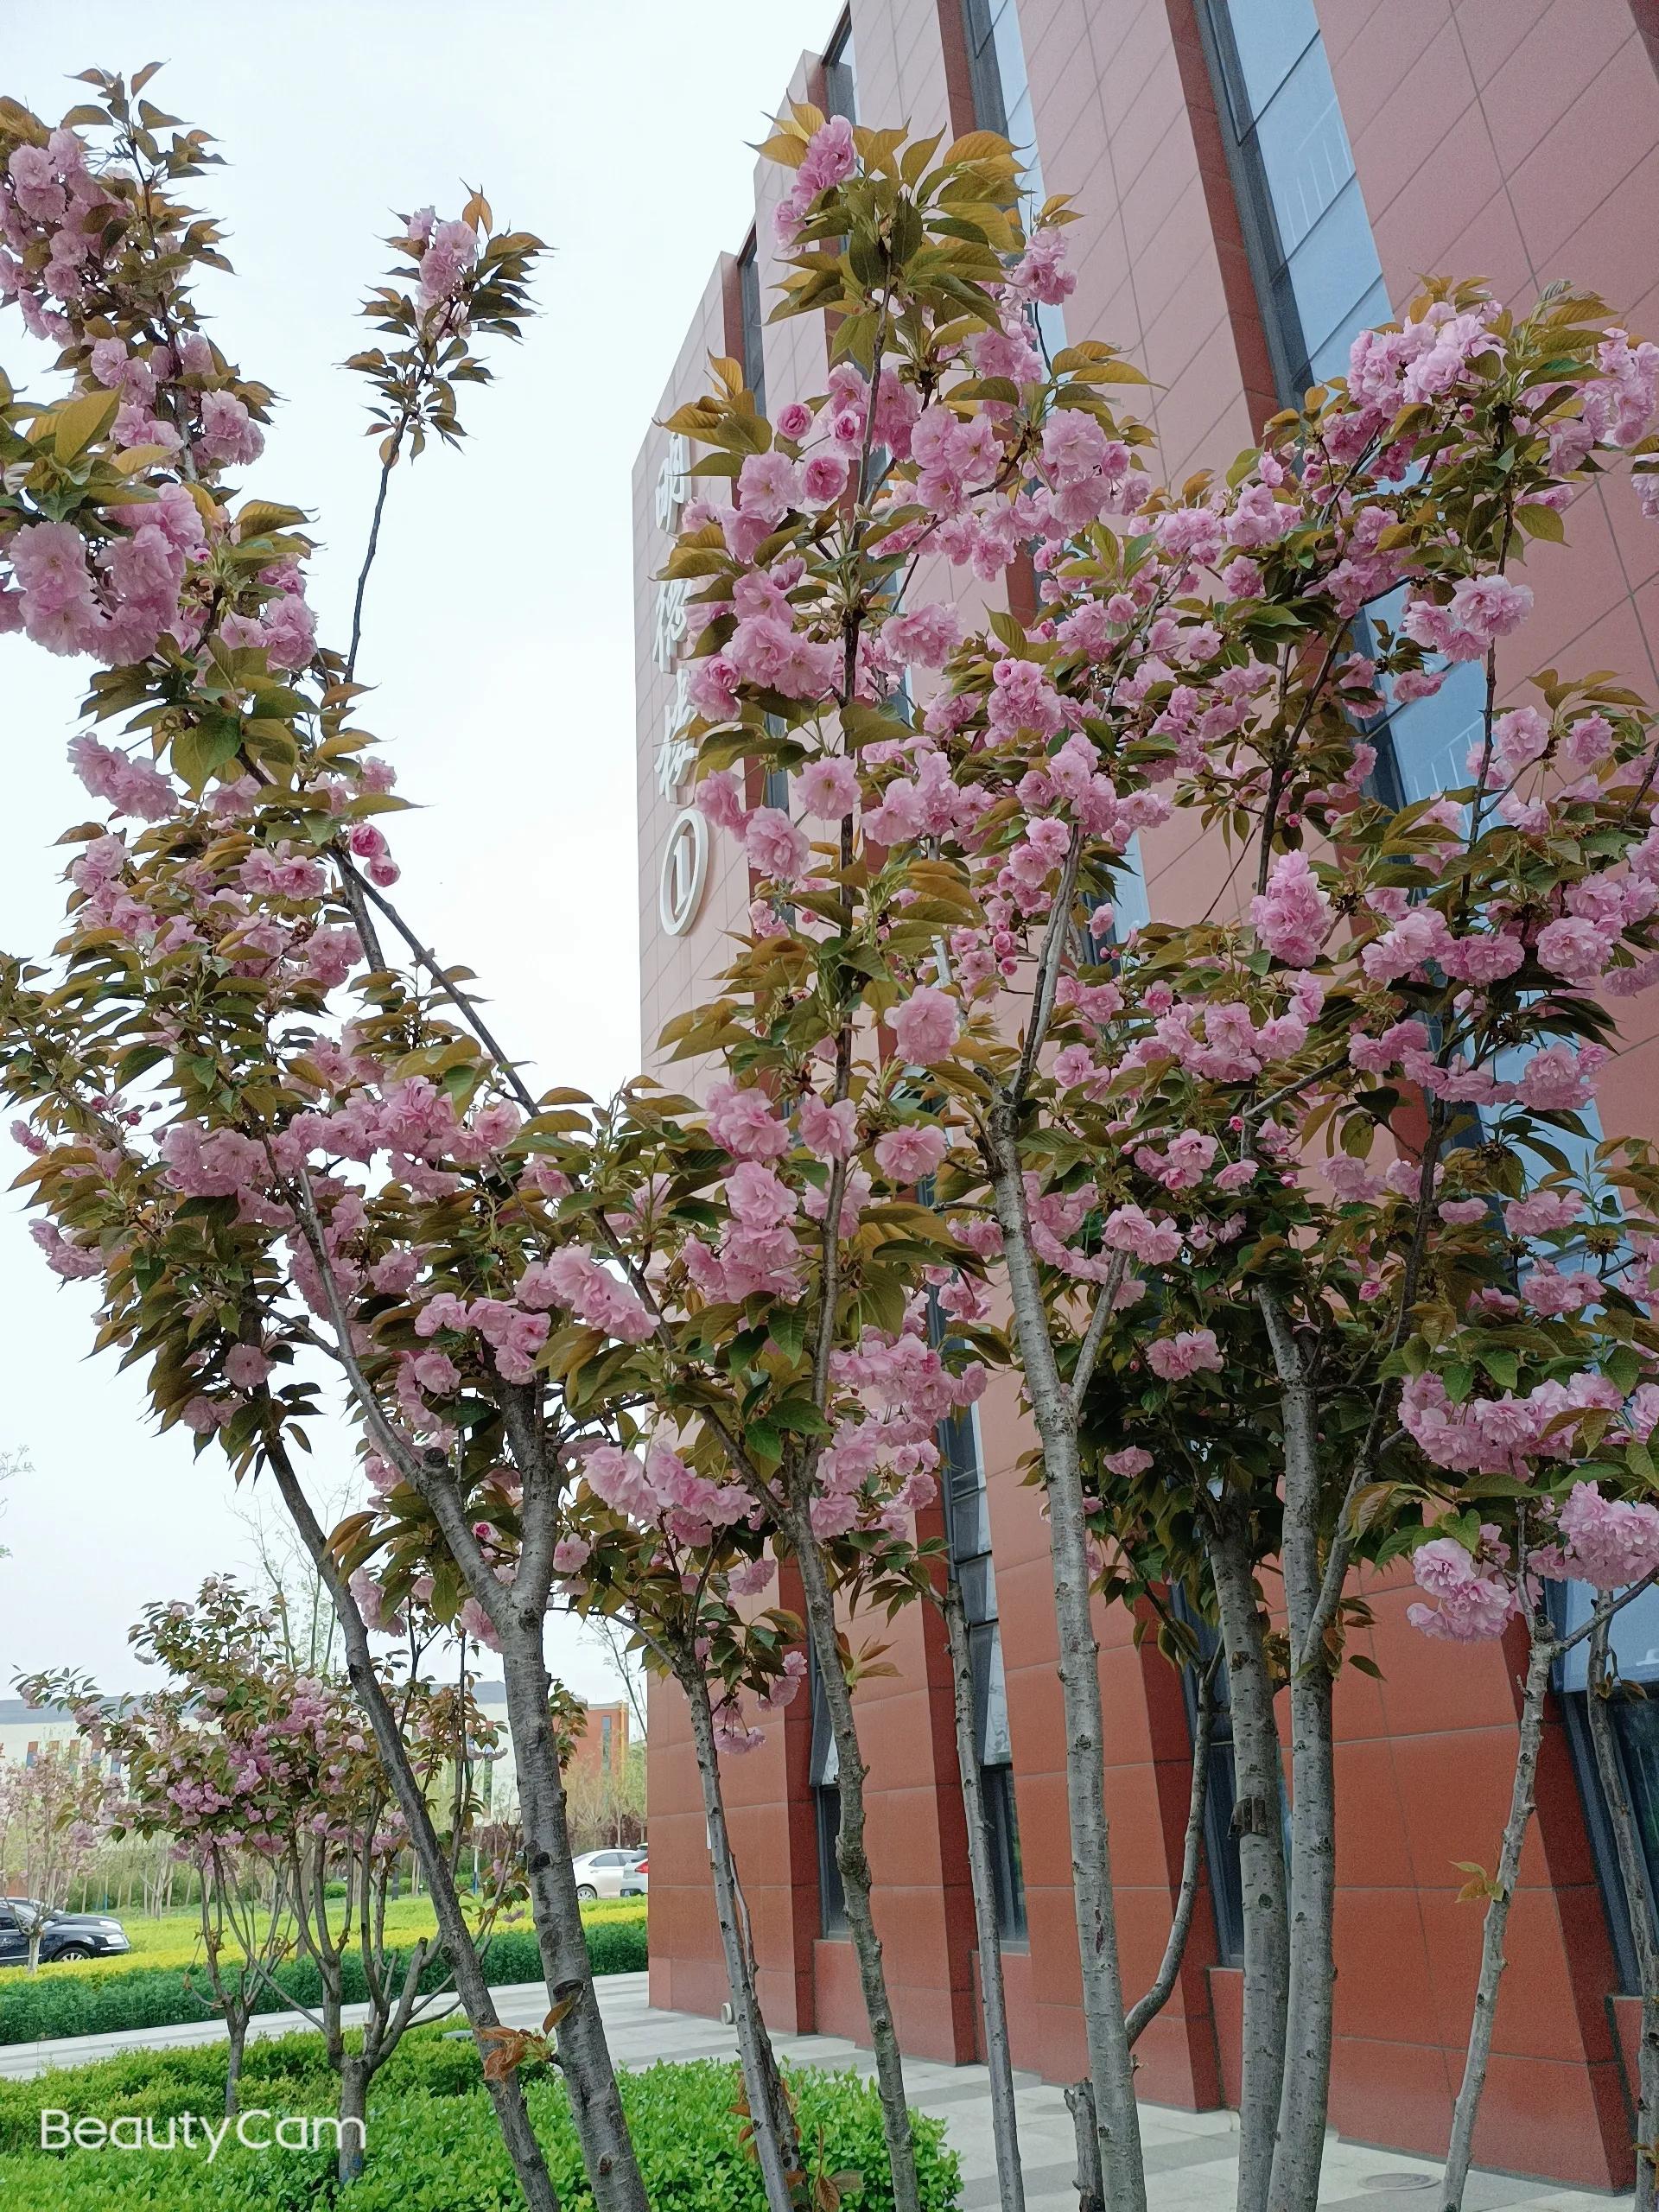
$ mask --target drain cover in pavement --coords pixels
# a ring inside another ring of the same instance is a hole
[[[1371,2191],[1381,2191],[1429,2189],[1435,2185],[1435,2175],[1407,2170],[1395,2172],[1376,2173],[1362,2177],[1358,2185],[1362,2189]]]

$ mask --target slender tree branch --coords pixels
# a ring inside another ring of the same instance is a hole
[[[1210,1759],[1217,1715],[1216,1677],[1224,1650],[1220,1644],[1198,1675],[1196,1720],[1193,1732],[1192,1774],[1180,1878],[1172,1923],[1162,1961],[1152,1985],[1127,2016],[1126,2029],[1131,2047],[1167,2001],[1175,1986],[1195,1910],[1201,1862]]]

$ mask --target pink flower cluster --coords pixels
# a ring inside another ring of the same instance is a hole
[[[778,244],[786,250],[792,246],[817,198],[846,181],[855,171],[856,157],[852,125],[843,116],[830,117],[810,137],[790,190],[773,212],[774,234]]]
[[[1497,1637],[1521,1610],[1514,1586],[1504,1572],[1511,1553],[1495,1526],[1483,1523],[1478,1550],[1474,1554],[1454,1537],[1435,1538],[1418,1547],[1412,1560],[1416,1584],[1437,1601],[1433,1606],[1415,1603],[1408,1608],[1407,1619],[1423,1634],[1449,1641],[1466,1643]]]
[[[677,1543],[695,1548],[708,1547],[716,1532],[750,1517],[757,1502],[740,1483],[717,1484],[696,1474],[677,1454],[661,1443],[652,1442],[643,1457],[607,1443],[588,1450],[581,1465],[589,1489],[615,1511],[645,1527],[660,1529]]]
[[[654,1325],[651,1313],[635,1291],[585,1248],[567,1246],[554,1253],[546,1262],[526,1268],[515,1293],[518,1303],[540,1311],[555,1305],[569,1309],[576,1319],[625,1343],[641,1344],[652,1334]]]
[[[721,1185],[729,1211],[715,1248],[697,1237],[688,1238],[681,1251],[688,1275],[702,1297],[709,1301],[739,1303],[757,1295],[792,1302],[802,1294],[801,1251],[792,1224],[800,1205],[796,1195],[761,1159],[752,1155],[740,1160]],[[779,1126],[787,1147],[788,1132]]]
[[[1332,925],[1332,903],[1320,887],[1305,852],[1294,850],[1279,855],[1271,866],[1266,892],[1252,898],[1249,917],[1262,944],[1276,957],[1296,968],[1307,968],[1317,959]]]
[[[1598,1408],[1618,1413],[1624,1405],[1624,1395],[1605,1376],[1586,1372],[1573,1376],[1570,1382],[1545,1382],[1521,1397],[1511,1392],[1495,1398],[1471,1397],[1460,1403],[1452,1402],[1440,1376],[1429,1372],[1409,1378],[1402,1393],[1400,1420],[1430,1463],[1455,1472],[1529,1476],[1535,1461],[1567,1459],[1573,1456],[1574,1427],[1560,1415]]]
[[[1201,1327],[1154,1339],[1147,1349],[1147,1361],[1153,1372],[1165,1381],[1180,1380],[1199,1372],[1220,1372],[1224,1365],[1217,1340],[1212,1330]]]
[[[819,1493],[811,1508],[812,1526],[821,1539],[830,1540],[860,1526],[884,1529],[894,1535],[906,1533],[911,1516],[931,1503],[937,1494],[938,1426],[976,1402],[987,1382],[986,1370],[976,1362],[957,1376],[950,1370],[937,1346],[928,1342],[920,1305],[897,1336],[867,1329],[856,1351],[833,1354],[830,1376],[841,1407],[832,1436],[817,1463]]]

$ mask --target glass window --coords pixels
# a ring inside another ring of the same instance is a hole
[[[1310,381],[1322,381],[1346,373],[1353,340],[1360,330],[1375,327],[1391,320],[1392,309],[1385,284],[1379,275],[1365,296],[1325,340],[1310,349]]]
[[[819,1878],[821,1935],[826,1938],[844,1936],[849,1929],[844,1890],[837,1857],[839,1827],[838,1756],[815,1654],[809,1644],[808,1657],[812,1726],[809,1776],[814,1801]]]
[[[850,15],[843,16],[824,54],[823,63],[826,107],[830,115],[857,122],[855,64]]]
[[[1381,281],[1370,223],[1357,179],[1351,178],[1289,257],[1286,271],[1301,334],[1303,363],[1310,362],[1313,353],[1336,347],[1345,370],[1348,349],[1362,325],[1358,313],[1361,302],[1370,298]]]
[[[756,238],[752,233],[740,257],[738,264],[741,331],[741,366],[745,382],[753,397],[758,413],[766,414],[766,397],[762,305]]]
[[[1132,836],[1114,878],[1113,899],[1114,916],[1113,939],[1120,943],[1138,929],[1148,924],[1151,918],[1138,831]]]
[[[963,0],[975,120],[976,126],[1006,134],[1007,115],[995,37],[994,0]]]
[[[1001,1643],[986,1482],[972,1408],[941,1423],[938,1431],[947,1536],[967,1616],[974,1697],[974,1723],[998,1910],[999,1933],[1006,1942],[1024,1940],[1027,1924],[1005,1676]],[[935,1306],[931,1317],[935,1340],[944,1332],[944,1319]]]
[[[1610,1701],[1617,1757],[1634,1815],[1646,1871],[1646,1909],[1652,1914],[1659,1905],[1659,1693],[1650,1686],[1659,1682],[1659,1590],[1648,1590],[1613,1616],[1609,1653],[1619,1680],[1631,1688]],[[1588,1704],[1589,1649],[1586,1637],[1558,1662],[1556,1685],[1565,1713],[1588,1832],[1616,1956],[1622,1990],[1638,1994],[1639,1976],[1630,1925],[1630,1913],[1589,1726]],[[1588,1619],[1595,1596],[1586,1584],[1570,1581],[1547,1586],[1552,1618],[1565,1633]]]
[[[1312,0],[1203,0],[1206,45],[1229,132],[1228,154],[1282,400],[1295,403],[1313,376],[1340,372],[1352,337],[1364,326],[1388,319],[1389,303]]]
[[[1281,253],[1290,257],[1356,174],[1322,41],[1315,37],[1265,108],[1256,110],[1255,125],[1266,183],[1272,201]]]
[[[997,1898],[999,1933],[1004,1941],[1023,1941],[1027,1930],[1020,1839],[1011,1766],[988,1767],[982,1773],[988,1825],[990,1832],[992,1870]]]
[[[1613,1618],[1610,1636],[1610,1653],[1622,1680],[1641,1683],[1659,1681],[1659,1587],[1654,1587],[1630,1600]],[[1591,1618],[1593,1594],[1587,1584],[1572,1580],[1562,1585],[1560,1618],[1564,1632],[1571,1633]],[[1567,1691],[1584,1691],[1588,1686],[1589,1641],[1587,1637],[1567,1653],[1560,1663],[1560,1687]]]
[[[1205,1810],[1205,1843],[1220,1962],[1230,1967],[1243,1963],[1243,1913],[1242,1873],[1237,1837],[1233,1824],[1236,1797],[1229,1681],[1224,1663],[1217,1667],[1215,1677],[1216,1714],[1209,1756]],[[1208,1666],[1219,1645],[1217,1630],[1194,1617],[1179,1590],[1174,1592],[1174,1611],[1195,1630],[1198,1644],[1198,1667]],[[1197,1729],[1198,1682],[1195,1669],[1189,1666],[1183,1674],[1190,1726]]]
[[[1021,157],[1025,171],[1022,188],[1027,219],[1046,198],[1036,141],[1034,117],[1016,0],[962,0],[976,125],[1007,136]],[[1066,344],[1063,309],[1040,303],[1030,311],[1037,333],[1051,357]]]
[[[1262,111],[1309,47],[1320,35],[1313,0],[1245,0],[1230,11],[1246,121]]]

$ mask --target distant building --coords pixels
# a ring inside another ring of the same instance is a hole
[[[78,1760],[83,1756],[83,1745],[72,1711],[60,1706],[30,1707],[24,1700],[0,1698],[0,1772],[19,1764],[33,1766],[41,1754],[54,1745],[66,1745],[72,1759]],[[104,1756],[96,1752],[86,1753],[93,1771],[102,1770]],[[107,1768],[112,1776],[119,1777],[120,1759],[111,1753]]]
[[[630,1742],[630,1709],[625,1702],[587,1704],[585,1727],[576,1739],[569,1770],[620,1780],[626,1770]],[[517,1773],[506,1716],[505,1684],[499,1681],[474,1683],[474,1696],[483,1713],[500,1731],[496,1753],[487,1761],[488,1782],[479,1783],[488,1816],[495,1821],[512,1817],[518,1802]]]

